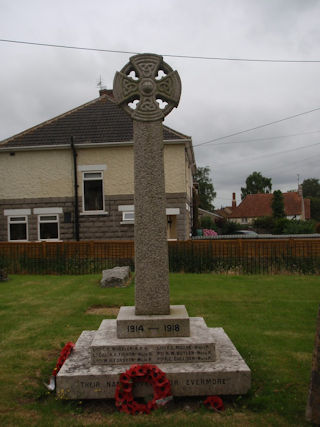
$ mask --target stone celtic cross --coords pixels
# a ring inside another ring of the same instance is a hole
[[[113,89],[115,98],[119,106],[125,110],[133,119],[134,141],[134,194],[135,216],[134,234],[135,242],[135,311],[137,315],[170,314],[169,285],[168,248],[167,242],[166,201],[164,172],[163,151],[164,147],[162,122],[164,118],[179,102],[181,91],[181,84],[179,74],[163,61],[161,56],[153,54],[141,54],[131,57],[127,65],[115,75]]]

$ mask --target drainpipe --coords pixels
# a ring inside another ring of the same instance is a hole
[[[71,148],[73,156],[73,161],[74,183],[74,236],[76,241],[80,241],[79,232],[79,218],[78,197],[78,187],[77,166],[77,153],[74,144],[74,138],[75,137],[71,136]]]

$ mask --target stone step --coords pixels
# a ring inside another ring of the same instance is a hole
[[[190,334],[190,330],[189,317],[186,309],[184,305],[170,305],[170,314],[166,315],[135,315],[135,306],[121,306],[117,319],[117,338],[146,338],[169,337],[188,337]]]
[[[150,363],[154,364],[163,363],[193,363],[213,361],[216,359],[215,346],[215,342],[203,318],[190,318],[190,336],[186,337],[140,338],[133,338],[119,339],[116,335],[116,320],[108,319],[103,320],[91,343],[91,363],[94,365],[109,365],[143,363]]]
[[[251,385],[251,372],[246,364],[222,328],[209,328],[212,338],[216,342],[218,359],[214,362],[194,363],[169,363],[157,365],[166,375],[170,381],[173,396],[234,395],[247,393]],[[129,369],[130,365],[91,365],[90,345],[95,335],[95,331],[83,331],[77,342],[74,350],[62,367],[56,378],[57,395],[62,398],[69,399],[95,399],[114,398],[116,386],[119,379],[119,375]],[[136,396],[143,396],[145,387],[135,384],[135,392]]]

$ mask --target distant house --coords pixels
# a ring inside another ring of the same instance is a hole
[[[229,220],[243,225],[250,224],[257,218],[265,216],[272,216],[272,204],[273,194],[248,194],[238,206],[232,208],[232,212],[228,216]],[[292,219],[305,220],[310,219],[310,199],[304,199],[302,193],[301,187],[298,192],[289,192],[283,193],[285,214],[288,219]]]
[[[133,155],[133,120],[116,104],[111,90],[101,90],[98,98],[16,135],[0,142],[0,241],[53,241],[107,239],[133,239],[134,223],[134,178]],[[167,230],[168,239],[184,240],[189,238],[192,225],[192,192],[195,163],[191,138],[164,125],[164,159],[166,198]],[[70,143],[74,136],[74,144]]]
[[[206,217],[207,217],[211,218],[213,222],[216,222],[218,220],[224,218],[215,211],[216,212],[212,212],[199,208],[198,209],[198,219],[201,220],[201,218]]]
[[[232,205],[230,206],[222,207],[219,209],[215,210],[215,213],[223,218],[227,219],[231,215],[233,210],[235,209],[237,205],[236,200],[236,193],[232,193]]]

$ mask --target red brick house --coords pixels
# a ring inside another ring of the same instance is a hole
[[[225,219],[229,218],[233,211],[237,207],[236,200],[236,193],[232,193],[232,205],[230,206],[222,207],[219,209],[215,210],[215,213]]]
[[[229,220],[242,224],[250,224],[257,218],[265,216],[272,216],[272,204],[273,194],[251,194],[246,196],[244,200],[237,206],[233,206],[232,211],[228,216]],[[303,198],[302,192],[300,189],[296,193],[295,191],[283,193],[285,214],[288,219],[306,220],[310,219],[310,200]]]

